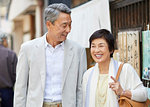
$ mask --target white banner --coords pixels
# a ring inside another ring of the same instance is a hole
[[[68,34],[68,38],[77,42],[84,47],[88,48],[89,46],[89,38],[93,32],[97,31],[96,30],[104,28],[110,30],[110,20],[109,5],[109,1],[107,0],[94,0],[80,6],[73,9],[72,10],[71,16],[72,18],[72,29],[69,35]]]

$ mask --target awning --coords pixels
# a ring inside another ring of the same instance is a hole
[[[35,7],[37,4],[37,0],[12,0],[9,11],[9,15],[8,18],[9,20],[13,20],[19,16],[20,15],[29,10],[34,9],[35,9]]]
[[[109,4],[109,0],[93,0],[89,2],[73,9],[72,10],[71,16],[72,18],[72,27],[71,31],[68,36],[68,38],[75,41],[84,47],[89,47],[89,38],[93,32],[94,32],[99,29],[106,29],[111,30],[110,21]]]

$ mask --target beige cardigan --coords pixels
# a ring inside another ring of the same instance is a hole
[[[132,94],[132,98],[130,99],[141,102],[146,101],[147,97],[147,91],[145,87],[143,86],[142,82],[134,69],[130,64],[125,63],[122,69],[122,71],[120,75],[120,83],[123,89],[126,90],[130,90]],[[86,87],[88,82],[89,76],[93,70],[92,78],[91,76],[91,81],[89,96],[89,103],[88,107],[95,107],[95,96],[97,85],[99,69],[98,68],[98,64],[96,63],[97,64],[93,67],[89,69],[84,73],[83,80],[83,107],[85,107],[86,93]],[[119,107],[118,104],[117,96],[116,95],[112,90],[112,89],[108,87],[107,98],[107,107]],[[114,81],[109,77],[111,76],[115,77],[117,72],[116,72],[117,70],[115,68],[117,67],[118,68],[121,62],[118,62],[111,58],[109,69],[109,76],[108,83]],[[115,64],[116,62],[117,64]],[[116,67],[114,66],[116,65]]]

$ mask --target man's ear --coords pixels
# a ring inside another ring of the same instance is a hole
[[[46,24],[47,29],[50,29],[53,24],[49,21],[47,21]]]

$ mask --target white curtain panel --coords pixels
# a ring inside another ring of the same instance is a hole
[[[93,32],[99,29],[105,28],[106,29],[110,30],[110,22],[109,5],[109,1],[107,0],[93,0],[89,2],[77,7],[72,9],[71,18],[72,16],[72,29],[68,36],[68,38],[77,42],[84,47],[88,48],[89,46],[89,38]]]

